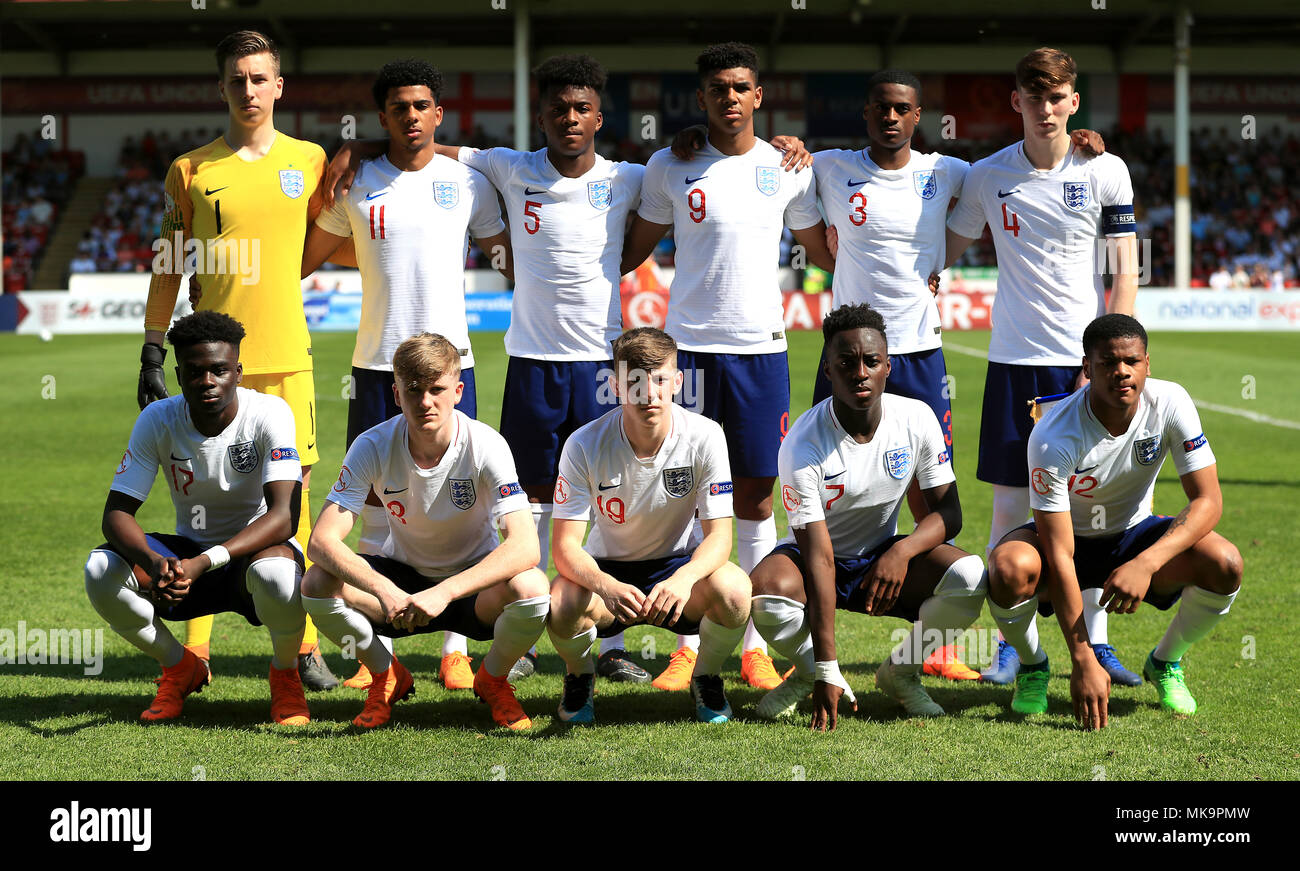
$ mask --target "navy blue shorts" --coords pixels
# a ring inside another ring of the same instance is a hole
[[[253,559],[251,555],[232,559],[223,567],[205,572],[192,582],[189,592],[182,601],[171,605],[155,600],[156,615],[166,620],[181,621],[219,613],[232,612],[239,614],[253,626],[263,625],[257,615],[252,596],[247,587],[245,573]],[[192,559],[208,548],[182,535],[160,533],[148,533],[145,538],[150,548],[161,555],[181,559]],[[302,554],[292,542],[284,542],[293,552],[300,569],[304,567]],[[95,549],[109,551],[127,559],[106,541]]]
[[[925,402],[933,411],[944,435],[945,443],[951,457],[953,444],[951,403],[948,397],[946,363],[941,347],[924,351],[890,355],[891,371],[885,386],[885,392]],[[825,346],[817,368],[812,405],[816,404],[831,396],[831,385],[823,370],[825,362]]]
[[[1081,366],[1029,366],[989,362],[987,371],[982,410],[977,478],[988,483],[1013,487],[1028,488],[1027,449],[1029,435],[1033,427],[1029,403],[1036,397],[1073,392],[1075,380],[1081,370]]]
[[[426,625],[412,630],[398,629],[388,623],[371,622],[375,633],[392,638],[397,638],[440,631],[450,631],[481,641],[493,639],[494,630],[492,626],[482,623],[477,617],[474,610],[477,594],[451,601],[441,614]],[[386,557],[368,554],[359,555],[374,569],[408,594],[415,594],[435,586],[441,579],[426,577],[405,563]]]
[[[865,614],[867,590],[865,579],[875,561],[905,535],[895,535],[879,545],[864,556],[846,559],[835,559],[836,608]],[[781,543],[771,553],[782,553],[794,562],[801,574],[807,577],[807,572],[797,543]],[[901,595],[891,610],[884,615],[872,615],[896,617],[914,622],[919,618],[916,609],[904,608]]]
[[[365,431],[401,413],[393,394],[394,374],[390,371],[372,370],[353,367],[351,371],[355,390],[353,398],[349,401],[346,450]],[[455,408],[471,418],[476,418],[477,412],[475,377],[473,367],[462,370],[460,377],[464,385],[461,399]]]
[[[683,391],[674,399],[686,408],[711,418],[723,426],[733,477],[763,478],[778,476],[778,451],[789,426],[790,383],[787,355],[785,351],[768,354],[727,354],[678,350],[678,367],[684,374]]]
[[[1080,589],[1102,588],[1111,572],[1153,545],[1167,530],[1173,518],[1160,515],[1152,515],[1120,534],[1103,537],[1074,537],[1074,564]],[[1149,590],[1143,602],[1161,610],[1167,610],[1182,596],[1180,589],[1167,594],[1158,594]],[[1040,600],[1038,610],[1045,616],[1053,615],[1054,609],[1050,602]],[[1017,528],[1036,531],[1036,524],[1032,521]]]
[[[613,409],[613,404],[601,405],[602,398],[616,403],[611,387],[605,383],[613,365],[611,361],[548,361],[509,356],[503,394],[500,431],[512,451],[520,483],[524,486],[553,485],[558,475],[558,461],[565,441],[577,429]]]
[[[599,558],[595,559],[599,568],[619,581],[636,587],[646,594],[656,585],[669,577],[679,568],[689,562],[691,554],[638,561],[622,561]],[[696,635],[699,630],[699,622],[688,619],[684,614],[676,622],[662,627],[681,635]],[[629,625],[615,619],[609,626],[597,629],[597,635],[602,638],[615,636],[627,629]]]

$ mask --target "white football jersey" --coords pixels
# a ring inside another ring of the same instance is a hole
[[[780,243],[783,227],[799,230],[814,226],[822,219],[816,203],[816,187],[812,171],[788,172],[781,168],[782,152],[760,138],[746,155],[726,156],[707,142],[690,161],[680,161],[666,148],[655,153],[647,164],[639,215],[649,222],[672,225],[676,254],[665,329],[684,350],[723,353],[763,354],[785,351],[784,318],[778,275]]]
[[[361,321],[351,365],[361,369],[392,371],[392,355],[401,342],[424,331],[442,334],[461,351],[462,369],[474,366],[466,318],[464,268],[467,230],[476,238],[491,237],[505,230],[494,189],[482,175],[453,160],[437,155],[420,171],[401,171],[384,156],[363,163],[348,196],[317,217],[316,225],[337,236],[353,236],[363,287]]]
[[[238,410],[234,419],[218,436],[204,437],[194,428],[186,401],[181,394],[149,404],[137,417],[126,450],[110,488],[144,502],[161,467],[176,511],[175,532],[206,547],[224,543],[267,511],[262,485],[275,481],[301,481],[293,414],[284,399],[237,387]]]
[[[1089,405],[1091,384],[1060,401],[1031,431],[1028,448],[1032,509],[1050,512],[1070,512],[1076,537],[1101,537],[1119,534],[1150,516],[1156,478],[1166,455],[1171,453],[1179,476],[1213,465],[1216,460],[1203,432],[1196,409],[1186,390],[1176,383],[1148,377],[1134,417],[1126,433],[1113,437],[1096,419]]]
[[[400,414],[362,433],[347,452],[340,474],[326,499],[359,516],[371,487],[386,507],[390,533],[380,552],[430,577],[447,577],[474,565],[499,544],[496,528],[504,514],[530,509],[519,483],[513,458],[504,439],[487,425],[454,410],[455,435],[440,462],[433,469],[421,469],[410,456],[406,418]]]
[[[998,276],[988,360],[1000,363],[1047,366],[1078,366],[1083,355],[1081,341],[1085,326],[1104,312],[1104,287],[1096,256],[1102,238],[1135,234],[1132,185],[1125,163],[1110,153],[1091,158],[1073,148],[1059,165],[1049,170],[1033,169],[1019,142],[973,164],[967,174],[962,195],[946,226],[966,238],[979,238],[986,223],[991,227],[997,255]]]
[[[847,434],[833,411],[833,399],[826,399],[801,416],[790,430],[778,451],[781,494],[791,531],[817,521],[825,521],[836,559],[862,556],[896,534],[898,516],[913,478],[926,490],[955,480],[948,450],[933,411],[921,401],[886,393],[881,395],[883,417],[870,443],[860,444]],[[793,531],[783,541],[794,543]]]
[[[632,561],[687,554],[697,509],[700,520],[732,517],[732,486],[727,448],[721,426],[709,419],[672,403],[672,429],[654,457],[637,458],[623,430],[623,409],[616,408],[578,429],[564,444],[553,503],[555,519],[591,521],[594,512],[596,520],[585,547],[593,557]]]
[[[484,174],[502,195],[507,207],[514,259],[515,283],[510,324],[504,342],[509,356],[555,361],[610,360],[613,341],[621,333],[620,266],[627,217],[638,205],[644,166],[610,161],[597,154],[594,167],[578,179],[562,176],[548,160],[545,149],[525,153],[500,147],[483,150],[460,148],[459,160]]]
[[[872,161],[866,149],[858,151],[835,149],[815,153],[817,192],[828,221],[837,229],[839,244],[832,290],[834,307],[865,302],[884,316],[890,353],[912,353],[941,347],[941,320],[936,301],[928,286],[929,274],[944,270],[946,214],[950,201],[960,195],[969,164],[957,158],[914,152],[903,170],[883,170]]]

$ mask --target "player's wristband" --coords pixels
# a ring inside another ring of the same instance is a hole
[[[202,555],[207,556],[211,562],[210,569],[213,570],[218,569],[228,564],[230,560],[230,555],[227,549],[221,545],[215,545],[204,551]]]
[[[837,660],[815,662],[815,680],[823,682],[840,687],[851,702],[856,703],[856,699],[851,688],[841,673]]]

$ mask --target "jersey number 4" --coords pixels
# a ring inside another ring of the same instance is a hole
[[[1003,219],[1003,229],[1010,232],[1017,238],[1020,227],[1016,213],[1009,211],[1005,202],[1001,207]]]

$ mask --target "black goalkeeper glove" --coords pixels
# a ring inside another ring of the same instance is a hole
[[[165,375],[163,367],[167,352],[159,344],[147,343],[142,346],[141,357],[141,368],[139,377],[137,398],[141,411],[152,401],[168,398]]]

